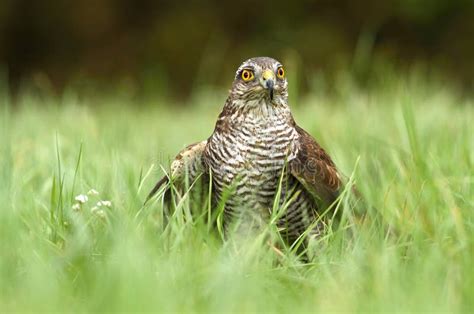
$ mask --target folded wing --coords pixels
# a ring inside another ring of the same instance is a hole
[[[332,204],[338,197],[342,185],[340,176],[335,165],[330,157],[311,135],[297,125],[296,129],[299,134],[298,152],[295,158],[289,162],[289,169],[292,175],[297,178],[312,195],[323,202],[328,205]]]
[[[205,175],[207,173],[205,165],[202,160],[202,154],[207,143],[207,140],[195,143],[188,146],[177,155],[171,165],[171,170],[169,174],[162,177],[155,185],[147,197],[146,202],[152,198],[164,185],[165,187],[165,201],[170,202],[170,194],[171,184],[179,191],[183,192],[187,184],[191,184],[201,176]],[[206,179],[202,178],[204,182]]]

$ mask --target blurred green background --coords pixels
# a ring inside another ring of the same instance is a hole
[[[91,0],[75,1],[48,0],[44,1],[2,0],[0,4],[0,66],[5,69],[14,94],[26,86],[60,94],[68,85],[79,91],[109,88],[115,92],[118,87],[133,95],[169,96],[185,100],[198,88],[228,87],[232,79],[231,74],[243,60],[252,56],[269,55],[281,60],[292,69],[293,88],[304,94],[310,90],[315,75],[319,75],[330,85],[338,71],[348,69],[358,83],[366,87],[374,78],[373,71],[385,66],[404,72],[415,64],[424,67],[428,76],[435,74],[468,91],[472,90],[474,73],[474,0],[403,0],[381,1],[372,0],[300,1],[296,4],[290,1],[174,1]]]

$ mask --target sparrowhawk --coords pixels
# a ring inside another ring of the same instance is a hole
[[[238,68],[228,97],[216,123],[214,131],[208,139],[188,146],[177,155],[171,166],[171,173],[160,180],[148,196],[153,196],[163,185],[171,180],[176,184],[181,184],[185,176],[191,181],[198,177],[202,180],[209,180],[212,188],[212,198],[214,206],[221,203],[224,210],[224,225],[227,232],[233,225],[241,233],[258,227],[267,222],[275,209],[275,199],[278,206],[284,208],[278,219],[279,230],[289,244],[293,243],[310,227],[309,234],[320,234],[322,226],[319,222],[321,212],[336,201],[342,185],[339,173],[330,157],[316,141],[313,137],[295,123],[288,104],[288,84],[282,64],[276,60],[268,57],[256,57],[246,61]]]

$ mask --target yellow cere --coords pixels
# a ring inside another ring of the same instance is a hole
[[[262,76],[264,80],[273,79],[275,78],[275,75],[272,70],[265,70],[262,74]]]

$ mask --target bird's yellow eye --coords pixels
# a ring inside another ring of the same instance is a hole
[[[285,72],[283,68],[284,67],[279,67],[277,70],[277,74],[278,78],[284,78],[285,74]]]
[[[245,81],[249,81],[254,79],[254,75],[253,71],[245,69],[244,69],[241,74],[242,79]]]

